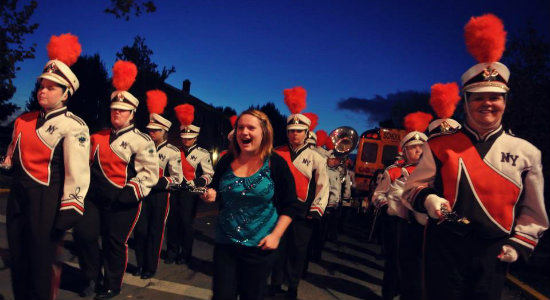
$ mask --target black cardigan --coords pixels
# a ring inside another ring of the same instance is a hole
[[[298,216],[303,209],[303,204],[297,199],[294,179],[286,161],[279,155],[274,152],[273,151],[269,158],[269,165],[271,173],[271,178],[274,183],[274,195],[272,201],[273,201],[279,215],[286,215],[292,218]],[[218,161],[210,187],[216,189],[214,190],[219,191],[219,185],[222,175],[231,167],[230,164],[233,160],[233,157],[229,152]],[[223,198],[219,192],[217,192],[216,202],[220,204],[220,209],[223,209]]]

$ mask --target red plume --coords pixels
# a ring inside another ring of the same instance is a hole
[[[311,122],[310,127],[309,125],[309,130],[312,131],[315,129],[318,124],[318,120],[319,118],[315,113],[311,113],[307,112],[309,113],[303,113],[303,115],[307,117]]]
[[[438,83],[432,85],[431,89],[431,93],[429,102],[434,111],[439,118],[449,118],[453,115],[457,105],[460,100],[459,88],[457,82],[447,83],[448,84]]]
[[[296,114],[300,112],[305,109],[306,105],[306,97],[307,93],[305,89],[298,86],[293,88],[288,89],[284,89],[283,93],[284,95],[284,102],[287,106],[292,114]]]
[[[186,126],[191,125],[194,119],[194,112],[195,110],[193,106],[189,104],[183,104],[175,107],[174,109],[177,118],[181,124],[182,125]]]
[[[317,143],[316,143],[318,147],[320,147],[326,144],[326,141],[328,137],[328,134],[323,130],[319,130],[316,132],[317,138]]]
[[[165,108],[167,104],[167,97],[165,93],[163,91],[159,90],[151,90],[146,92],[146,99],[147,107],[150,114],[155,113],[161,115],[164,111]]]
[[[114,65],[112,70],[113,72],[113,76],[112,81],[115,88],[120,91],[127,91],[132,85],[135,81],[137,74],[137,68],[135,64],[131,62],[127,61],[118,60]]]
[[[232,127],[235,127],[235,122],[236,124],[237,117],[236,115],[232,115],[229,119]]]
[[[507,32],[504,30],[504,26],[501,19],[492,14],[486,14],[478,17],[472,17],[466,25],[464,34],[467,50],[478,62],[495,62],[500,60],[505,49],[505,45]]]
[[[407,132],[415,131],[424,132],[427,128],[430,122],[433,118],[434,117],[430,114],[423,112],[417,111],[419,112],[410,113],[404,117],[403,124]]]
[[[326,149],[329,150],[333,150],[334,148],[334,144],[331,138],[329,137],[327,137],[325,144]]]
[[[66,34],[62,34],[58,36],[52,35],[48,44],[46,48],[50,59],[57,59],[69,66],[73,65],[78,59],[81,53],[82,49],[77,36],[68,33]]]

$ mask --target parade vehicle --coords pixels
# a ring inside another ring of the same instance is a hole
[[[355,180],[357,197],[361,200],[362,206],[366,206],[368,202],[368,195],[370,194],[371,180],[376,180],[372,175],[379,169],[384,169],[395,162],[399,152],[398,146],[400,141],[406,133],[405,130],[389,128],[376,128],[364,131],[361,135],[358,146],[355,164]]]

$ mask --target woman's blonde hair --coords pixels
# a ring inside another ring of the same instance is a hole
[[[254,109],[250,109],[241,113],[238,117],[235,123],[235,133],[232,135],[229,146],[229,151],[236,159],[240,154],[241,150],[237,142],[237,131],[239,124],[240,118],[244,115],[250,115],[256,117],[260,121],[260,125],[262,130],[262,140],[259,151],[260,158],[263,160],[264,159],[271,154],[273,147],[273,129],[271,124],[267,115],[261,111]]]

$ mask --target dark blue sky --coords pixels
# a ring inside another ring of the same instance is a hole
[[[160,66],[175,66],[176,72],[166,81],[179,88],[185,78],[192,81],[191,93],[206,102],[219,106],[231,106],[239,112],[252,105],[274,102],[283,114],[289,114],[283,102],[282,89],[300,85],[308,91],[306,111],[317,113],[320,117],[318,129],[330,130],[343,125],[352,126],[360,132],[375,126],[374,117],[336,109],[337,102],[348,97],[367,98],[407,90],[428,91],[431,85],[438,82],[459,81],[461,74],[476,61],[464,49],[463,27],[470,17],[491,12],[502,18],[509,35],[516,35],[530,20],[548,40],[550,27],[550,0],[514,1],[366,1],[324,1],[276,0],[218,1],[204,0],[180,1],[156,0],[157,12],[130,18],[128,22],[102,12],[111,2],[106,0],[84,1],[80,0],[48,1],[41,0],[31,20],[40,24],[38,30],[27,38],[27,42],[37,42],[36,59],[24,61],[15,81],[18,91],[12,101],[23,107],[43,66],[48,59],[45,47],[51,35],[70,32],[78,36],[85,55],[99,53],[109,71],[114,63],[116,52],[126,45],[131,45],[136,34],[145,37],[146,43],[154,52],[152,59]]]

